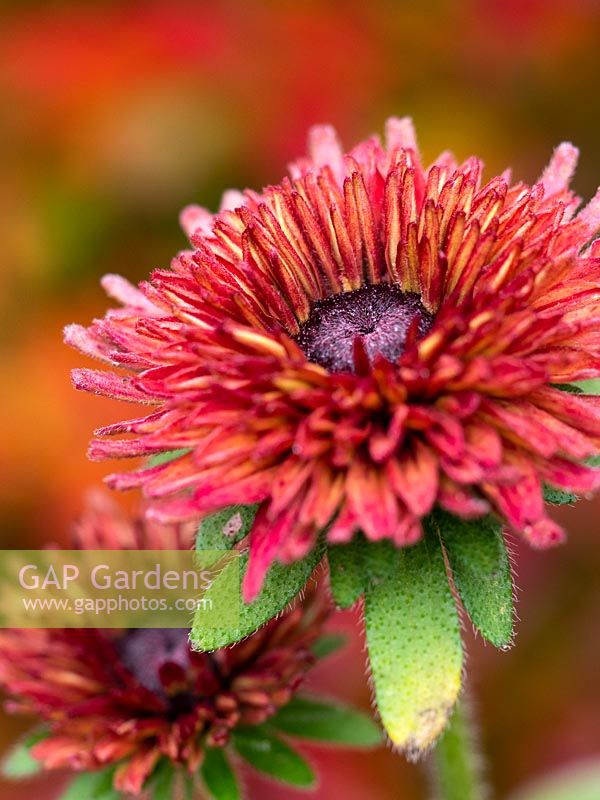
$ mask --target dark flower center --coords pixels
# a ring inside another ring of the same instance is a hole
[[[416,327],[417,338],[425,336],[434,319],[421,303],[420,296],[415,293],[405,293],[396,286],[388,284],[375,284],[342,294],[338,294],[316,302],[307,321],[302,325],[296,341],[308,358],[332,372],[354,371],[354,343],[357,338],[361,340],[371,362],[379,354],[394,363],[403,352],[411,325]]]
[[[173,663],[185,668],[189,665],[189,652],[188,631],[184,629],[140,629],[128,631],[118,642],[118,649],[123,664],[134,676],[140,684],[151,691],[162,694],[162,688],[159,676],[160,668],[167,663]]]

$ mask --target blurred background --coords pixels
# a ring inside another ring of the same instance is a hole
[[[557,143],[567,138],[582,148],[575,188],[588,198],[600,182],[600,105],[596,99],[600,68],[600,3],[592,0],[466,0],[462,2],[272,2],[161,0],[116,3],[4,0],[0,12],[0,239],[3,264],[0,294],[0,417],[2,424],[0,459],[1,547],[36,547],[48,541],[65,542],[71,520],[81,511],[83,492],[100,481],[108,466],[88,463],[84,453],[92,428],[122,417],[122,406],[72,391],[67,373],[83,359],[61,344],[62,326],[103,314],[106,302],[97,284],[103,273],[117,271],[135,280],[164,265],[185,242],[176,222],[179,209],[192,201],[215,209],[224,188],[259,187],[280,178],[288,161],[303,151],[307,126],[317,122],[334,122],[347,145],[381,128],[388,114],[413,115],[426,161],[448,147],[462,158],[474,153],[484,158],[490,176],[512,164],[516,177],[534,181]],[[482,745],[490,757],[490,782],[502,799],[521,783],[578,760],[600,755],[600,545],[597,502],[559,511],[571,535],[567,546],[541,555],[514,543],[520,593],[517,648],[500,654],[469,635],[468,673],[482,723]],[[323,777],[316,798],[343,797],[347,800],[422,800],[426,795],[422,772],[386,750],[368,754],[311,750]],[[356,618],[351,612],[335,621],[352,639],[349,648],[318,669],[312,684],[368,706],[368,691]],[[27,786],[29,800],[51,800],[63,780],[59,775]],[[26,721],[1,717],[0,748],[26,727]],[[299,794],[257,782],[255,797],[292,799]],[[2,800],[20,797],[24,788],[0,783]]]

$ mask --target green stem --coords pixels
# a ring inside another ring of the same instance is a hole
[[[489,794],[482,776],[482,759],[476,744],[476,736],[473,730],[472,712],[468,698],[463,698],[455,709],[448,727],[439,741],[433,755],[433,766],[435,793],[436,800],[487,800]]]

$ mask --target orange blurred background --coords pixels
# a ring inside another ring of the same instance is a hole
[[[468,0],[464,2],[270,2],[166,0],[110,3],[12,1],[0,9],[0,239],[2,246],[0,369],[1,391],[0,508],[2,547],[35,546],[65,538],[86,489],[99,482],[110,466],[88,463],[84,452],[92,429],[122,416],[121,406],[72,391],[67,373],[83,359],[62,345],[62,326],[72,321],[87,322],[106,307],[97,279],[110,270],[139,280],[186,244],[176,222],[179,209],[190,201],[215,208],[223,189],[277,182],[287,162],[303,150],[307,126],[317,122],[334,122],[348,145],[381,127],[388,114],[413,115],[426,160],[448,147],[461,156],[482,155],[490,175],[511,164],[517,177],[535,180],[557,142],[569,138],[583,151],[575,188],[587,198],[600,182],[600,106],[596,100],[600,63],[600,3],[590,0]],[[584,757],[600,755],[600,549],[595,502],[559,511],[571,535],[561,550],[539,555],[514,542],[520,599],[517,647],[500,654],[469,635],[468,673],[481,720],[482,744],[490,759],[490,781],[501,798],[527,779]],[[426,795],[422,772],[387,750],[366,754],[311,750],[323,776],[316,798],[343,797],[347,800],[422,800]],[[368,694],[356,616],[348,612],[335,622],[351,636],[351,647],[318,669],[312,684],[367,706]],[[49,800],[59,793],[61,776],[26,787],[30,800]],[[250,781],[260,798],[295,798],[299,793]],[[26,722],[3,717],[0,747],[12,741]],[[20,797],[24,787],[0,783],[2,800]]]

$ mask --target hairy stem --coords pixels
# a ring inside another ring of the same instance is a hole
[[[435,800],[488,800],[489,794],[483,778],[483,768],[482,759],[477,746],[476,735],[473,730],[472,708],[467,698],[463,697],[455,709],[448,727],[439,741],[432,758],[434,790]]]

